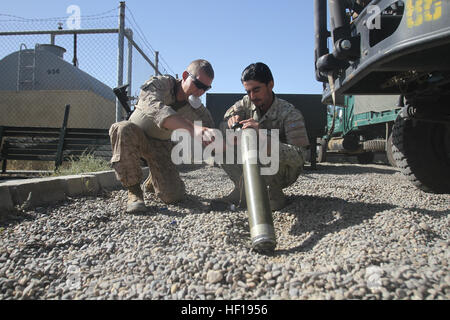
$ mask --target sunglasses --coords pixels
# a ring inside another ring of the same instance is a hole
[[[209,86],[205,85],[205,84],[198,80],[195,76],[190,73],[189,74],[189,75],[193,80],[194,85],[199,89],[204,90],[205,92],[211,89],[213,87]]]

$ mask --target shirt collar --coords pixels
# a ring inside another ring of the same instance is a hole
[[[262,120],[266,118],[271,118],[276,114],[278,107],[279,103],[279,100],[274,92],[273,93],[273,100],[272,104],[265,114],[259,118]],[[261,114],[261,112],[252,102],[251,105],[252,111],[256,111],[259,116]]]

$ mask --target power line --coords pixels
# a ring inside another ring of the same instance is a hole
[[[150,45],[146,39],[144,34],[142,30],[134,17],[134,16],[131,10],[126,7],[126,9],[130,14],[136,28],[138,32],[138,34],[140,34],[143,39],[143,41],[145,41],[151,49],[152,53],[153,52],[157,51]],[[132,24],[133,24],[128,18],[127,20]]]
[[[127,19],[132,25],[134,24],[136,28],[138,36],[141,38],[145,46],[152,52],[155,57],[156,53],[156,50],[154,49],[146,38],[143,31],[142,30],[136,20],[131,10],[127,7],[126,8],[126,9],[130,14],[133,21],[132,23],[129,19]],[[166,66],[172,73],[174,75],[176,74],[166,61],[162,56],[163,55],[159,54],[159,57]],[[166,67],[165,69],[162,65],[163,69],[167,72],[164,73],[168,73]]]

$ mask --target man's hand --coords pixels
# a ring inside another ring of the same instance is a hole
[[[194,125],[194,138],[202,143],[203,146],[207,146],[214,141],[215,134],[214,136],[214,130],[210,128],[197,126]]]
[[[242,129],[252,128],[258,131],[259,129],[259,124],[256,120],[252,119],[248,119],[248,120],[239,121],[241,122],[239,123],[243,125]]]
[[[213,129],[205,127],[204,126],[203,134],[203,138],[202,142],[204,146],[206,146],[213,142],[214,142],[215,138],[215,134]]]
[[[234,124],[241,121],[241,117],[239,115],[235,115],[228,119],[228,128],[231,129]]]
[[[214,132],[211,128],[194,125],[191,121],[184,118],[179,115],[172,115],[166,119],[163,123],[163,127],[169,130],[185,129],[190,133],[193,138],[201,142],[205,147],[214,141]]]
[[[259,124],[256,120],[252,119],[245,120],[241,120],[241,117],[238,115],[236,115],[230,118],[229,118],[227,123],[229,128],[231,129],[235,123],[239,123],[242,125],[242,129],[250,128],[254,128],[255,130],[259,130]]]

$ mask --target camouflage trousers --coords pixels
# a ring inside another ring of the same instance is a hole
[[[142,180],[141,159],[145,159],[150,169],[150,175],[156,195],[165,203],[171,203],[176,202],[184,198],[185,190],[185,186],[179,175],[178,171],[171,159],[172,142],[170,141],[148,138],[143,130],[137,125],[130,121],[122,121],[112,125],[109,132],[113,154],[111,163],[116,173],[117,179],[127,188],[131,186],[139,184]]]
[[[292,156],[290,148],[286,145],[280,143],[280,148],[279,171],[274,175],[261,175],[266,184],[269,188],[282,189],[292,185],[303,171],[304,157],[300,154],[296,154],[297,162],[294,166],[292,163]],[[236,187],[241,188],[243,185],[243,166],[239,164],[223,164],[221,166],[234,183]],[[285,158],[289,156],[289,160]]]

